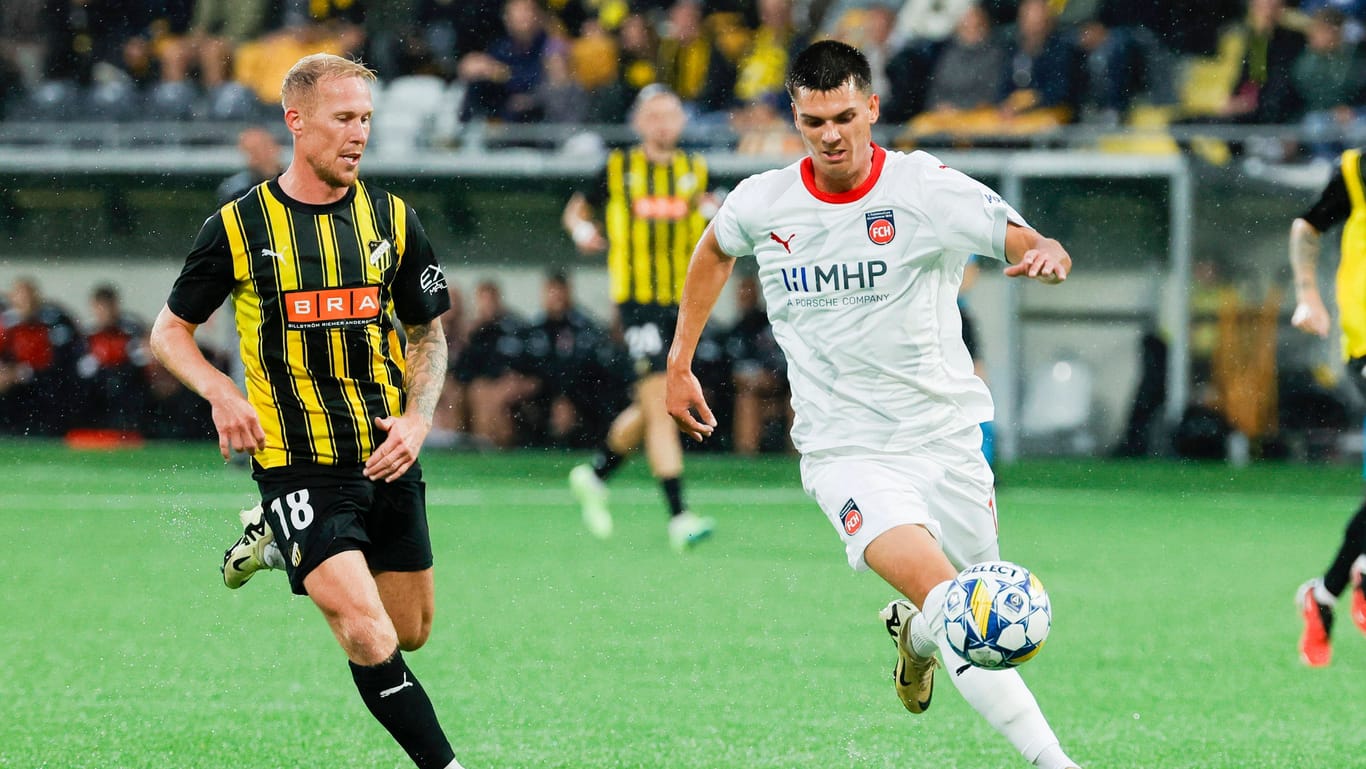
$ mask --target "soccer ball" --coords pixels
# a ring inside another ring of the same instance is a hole
[[[1019,565],[1003,561],[989,561],[967,567],[950,584],[945,601],[945,624],[949,643],[958,654],[975,666],[987,669],[1006,669],[1022,664],[1036,655],[1047,638],[1051,625],[1051,609],[1048,595],[1038,578]]]

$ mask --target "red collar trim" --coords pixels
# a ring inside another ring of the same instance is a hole
[[[803,184],[812,196],[823,202],[837,204],[856,202],[867,194],[879,180],[886,158],[886,151],[874,142],[871,146],[873,151],[872,156],[871,171],[867,178],[857,187],[849,191],[837,193],[824,192],[818,189],[816,184],[813,159],[809,156],[802,159],[800,166],[800,171]]]

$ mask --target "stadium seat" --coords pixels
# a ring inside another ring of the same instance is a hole
[[[190,119],[193,115],[197,96],[195,88],[187,82],[161,82],[152,87],[147,106],[147,118],[178,121]]]
[[[135,84],[128,80],[115,80],[93,84],[87,96],[85,115],[90,120],[120,122],[135,119],[140,116],[142,108],[142,96]]]
[[[446,84],[441,78],[430,75],[411,75],[393,79],[377,91],[371,90],[375,101],[374,135],[372,139],[379,153],[387,155],[400,154],[428,144],[440,111],[446,107]]]
[[[40,83],[31,90],[28,95],[14,110],[14,117],[35,121],[60,121],[73,119],[82,110],[83,93],[75,82],[63,80],[53,80]]]
[[[221,84],[207,95],[207,117],[214,120],[249,121],[260,116],[262,106],[254,93],[244,85],[233,82]]]

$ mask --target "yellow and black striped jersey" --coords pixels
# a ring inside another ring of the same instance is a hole
[[[596,185],[584,194],[588,202],[603,213],[608,249],[608,265],[611,297],[617,303],[677,307],[692,252],[707,224],[698,206],[708,187],[707,167],[704,158],[677,150],[667,163],[651,163],[641,148],[612,151]]]
[[[1339,223],[1343,223],[1340,258],[1335,280],[1339,322],[1343,334],[1342,351],[1345,360],[1366,357],[1366,182],[1361,172],[1361,149],[1349,149],[1340,156],[1338,169],[1312,208],[1301,216],[1322,234]]]
[[[247,395],[265,429],[267,448],[254,457],[263,468],[308,464],[345,466],[362,464],[384,437],[374,426],[374,418],[402,414],[404,403],[404,353],[394,321],[411,325],[427,324],[450,307],[445,277],[414,211],[400,198],[358,182],[340,202],[312,206],[290,199],[272,179],[224,206],[206,220],[167,301],[170,310],[185,321],[200,325],[231,295],[246,377]]]

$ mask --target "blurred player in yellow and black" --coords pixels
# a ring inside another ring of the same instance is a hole
[[[304,57],[287,73],[282,89],[284,120],[293,137],[292,163],[284,173],[223,206],[206,220],[152,332],[152,350],[169,370],[211,404],[221,453],[250,452],[262,502],[242,538],[225,554],[224,579],[235,588],[270,561],[286,569],[293,592],[308,595],[321,611],[348,658],[355,685],[370,711],[421,769],[459,768],[427,695],[400,654],[423,646],[430,632],[434,605],[431,550],[419,456],[445,376],[446,346],[439,316],[450,306],[445,278],[413,210],[403,200],[358,181],[359,164],[370,132],[372,72],[358,63],[326,53]],[[246,373],[247,395],[198,352],[194,332],[231,295]]]
[[[1362,151],[1354,148],[1343,153],[1333,175],[1313,206],[1292,223],[1289,248],[1297,303],[1291,322],[1297,329],[1326,338],[1330,334],[1331,318],[1319,291],[1317,268],[1321,235],[1339,224],[1343,224],[1340,259],[1336,272],[1336,295],[1343,355],[1347,363],[1348,377],[1366,397],[1366,184],[1362,172]],[[1297,595],[1297,606],[1305,623],[1298,650],[1304,663],[1316,667],[1328,665],[1331,659],[1330,636],[1338,597],[1351,585],[1351,617],[1359,629],[1366,634],[1366,588],[1362,584],[1362,568],[1366,561],[1366,501],[1348,523],[1338,551],[1326,573],[1304,584]]]
[[[716,207],[707,191],[707,170],[704,160],[677,147],[687,120],[678,96],[660,85],[643,88],[633,107],[630,121],[641,142],[632,149],[611,151],[602,174],[589,190],[572,195],[561,221],[581,253],[607,253],[610,286],[622,333],[637,374],[630,406],[614,419],[606,438],[590,463],[573,469],[569,482],[581,505],[585,526],[600,539],[611,535],[612,525],[605,482],[628,454],[643,444],[653,476],[660,482],[671,516],[668,529],[671,546],[682,551],[711,533],[715,521],[687,510],[682,489],[683,454],[680,435],[664,407],[665,359],[675,328],[680,296],[691,252],[706,226],[707,209]],[[602,229],[594,220],[595,214],[602,216]]]

